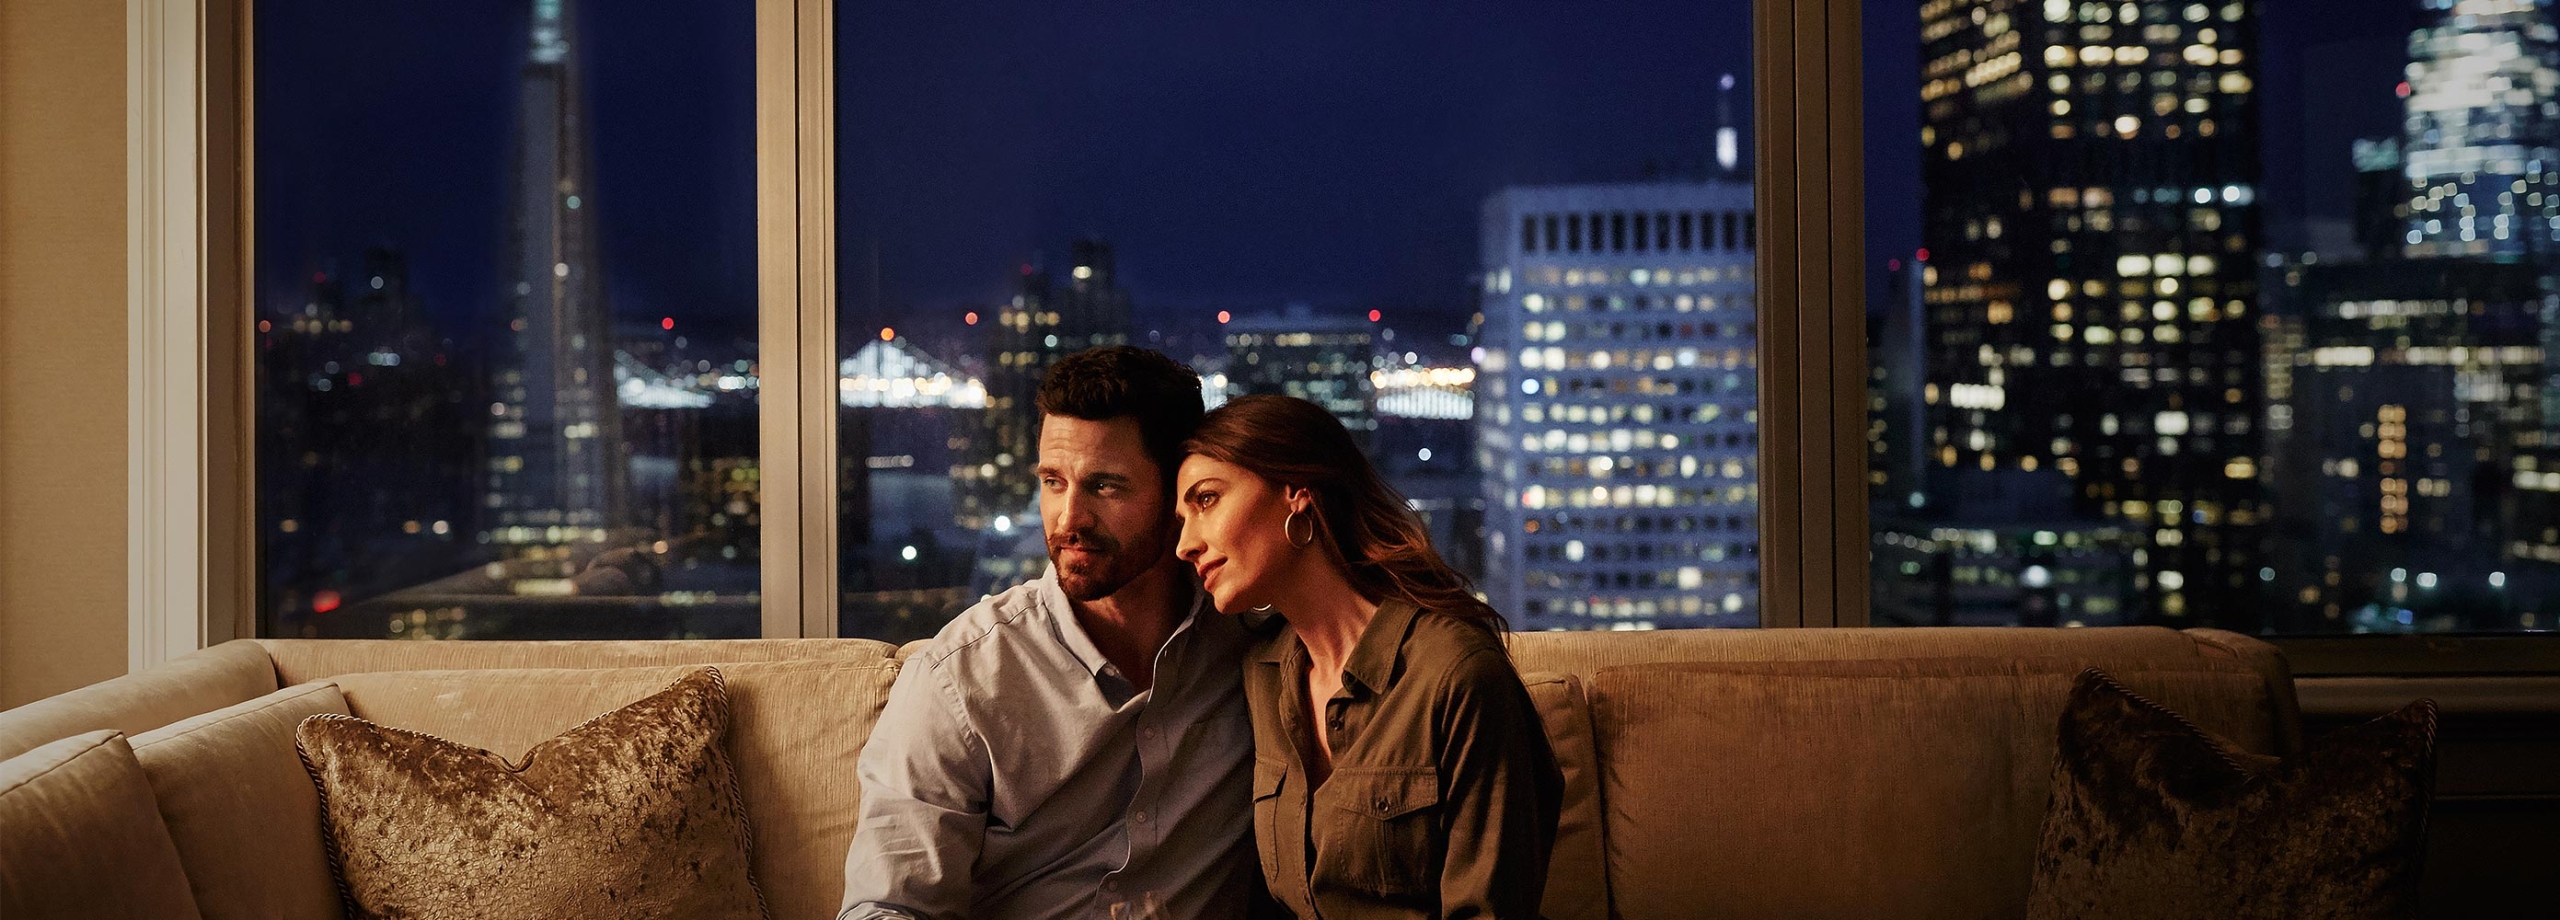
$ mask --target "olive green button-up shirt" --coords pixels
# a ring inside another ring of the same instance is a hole
[[[1540,722],[1497,634],[1467,621],[1392,601],[1381,606],[1346,662],[1342,688],[1324,707],[1333,770],[1320,786],[1311,784],[1305,647],[1285,620],[1259,638],[1246,659],[1245,687],[1255,736],[1254,819],[1261,865],[1272,895],[1302,920],[1370,918],[1535,918],[1557,825],[1562,780]]]

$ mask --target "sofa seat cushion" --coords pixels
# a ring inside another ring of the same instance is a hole
[[[0,762],[0,918],[82,917],[103,920],[199,917],[185,872],[155,804],[149,782],[125,738],[115,731],[100,730],[57,740]]]
[[[643,698],[543,742],[518,759],[349,716],[313,715],[296,731],[299,750],[320,795],[324,831],[349,914],[368,917],[512,918],[516,917],[765,918],[749,867],[750,836],[733,769],[721,745],[731,716],[718,671],[704,667]]]
[[[755,832],[755,877],[776,917],[832,917],[842,893],[845,860],[859,816],[860,789],[854,766],[895,680],[898,665],[884,658],[848,657],[830,660],[758,661],[717,664],[726,682],[734,718],[727,742]],[[647,695],[689,670],[682,666],[606,669],[512,669],[345,674],[335,679],[355,716],[428,733],[511,757],[587,719]]]
[[[134,755],[147,776],[202,913],[209,920],[338,920],[343,914],[320,833],[319,798],[298,757],[293,736],[298,724],[311,715],[349,713],[336,686],[322,681],[288,688],[134,737]]]
[[[2053,731],[2074,677],[2091,663],[2073,658],[1987,659],[1898,659],[1648,665],[1602,669],[1589,683],[1605,813],[1610,892],[1620,917],[1685,917],[1709,906],[1725,917],[1873,917],[2016,918],[2023,914],[2055,750]],[[2186,664],[2123,672],[2122,679],[2258,751],[2273,737],[2263,681],[2244,665],[2190,657]]]
[[[2077,682],[2061,722],[2052,801],[2043,825],[2028,916],[2034,920],[2188,917],[2278,920],[2416,916],[2426,814],[2432,786],[2435,707],[2429,699],[2414,702],[2395,713],[2315,739],[2301,755],[2283,761],[2233,750],[2229,744],[2091,668]]]
[[[1520,676],[1544,728],[1563,780],[1558,825],[1540,912],[1548,920],[1608,920],[1609,909],[1597,762],[1587,701],[1580,679],[1569,673],[1533,673]]]

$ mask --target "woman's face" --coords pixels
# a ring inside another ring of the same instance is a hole
[[[1279,591],[1308,550],[1291,545],[1284,528],[1292,510],[1310,515],[1311,496],[1306,490],[1285,488],[1237,465],[1194,454],[1185,459],[1177,475],[1176,508],[1181,524],[1175,555],[1193,567],[1219,610],[1232,613],[1276,604]],[[1301,533],[1309,532],[1311,519],[1297,522]]]

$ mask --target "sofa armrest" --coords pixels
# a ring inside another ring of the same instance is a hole
[[[2192,628],[2181,632],[2197,642],[2199,652],[2208,657],[2223,656],[2239,661],[2261,674],[2266,683],[2271,712],[2276,754],[2288,757],[2300,752],[2303,745],[2301,709],[2290,666],[2280,650],[2267,642],[2242,634],[2218,629]]]

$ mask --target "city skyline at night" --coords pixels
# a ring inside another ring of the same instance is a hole
[[[1212,403],[1239,392],[1297,392],[1327,406],[1361,437],[1449,556],[1523,629],[1757,625],[1759,317],[1755,280],[1746,47],[1732,41],[1670,74],[1636,64],[1655,37],[1612,46],[1596,18],[1502,9],[1474,28],[1490,49],[1432,51],[1493,87],[1450,99],[1449,138],[1414,138],[1414,102],[1377,90],[1414,64],[1351,56],[1345,77],[1274,65],[1267,122],[1234,123],[1132,81],[1207,65],[1145,57],[1167,28],[1258,26],[1279,49],[1376,48],[1322,29],[1189,17],[1095,40],[1096,84],[1070,93],[1012,70],[956,77],[985,107],[931,107],[893,88],[934,77],[935,51],[1018,38],[892,18],[837,39],[882,55],[842,59],[839,164],[837,538],[845,634],[915,637],[972,597],[1039,573],[1032,388],[1056,358],[1101,343],[1153,346],[1201,371]],[[1928,0],[1905,22],[1869,22],[1869,94],[1902,92],[1914,121],[1871,104],[1869,205],[1873,620],[1880,624],[2213,625],[2252,631],[2509,630],[2548,622],[2516,594],[2551,584],[2560,556],[2560,442],[2550,431],[2551,280],[2531,246],[2446,249],[2439,239],[2523,237],[2560,194],[2540,195],[2536,157],[2486,178],[2430,173],[2448,157],[2507,167],[2498,138],[2545,123],[2508,109],[2548,105],[2547,6],[2463,13],[2484,0],[2407,0],[2406,24],[2317,25],[2249,3]],[[437,201],[357,193],[342,164],[295,174],[297,158],[337,148],[262,131],[262,214],[260,475],[268,621],[331,635],[754,634],[760,593],[759,352],[753,278],[752,132],[733,119],[753,47],[737,17],[695,31],[701,86],[660,110],[641,105],[628,53],[685,44],[660,24],[551,0],[515,1],[490,18],[517,28],[495,125],[446,149],[502,176]],[[2305,50],[2395,33],[2407,56],[2355,71],[2354,119],[2307,118]],[[2465,63],[2455,21],[2513,37],[2527,60],[2485,69]],[[1740,3],[1682,10],[1689,25],[1745,23]],[[1520,100],[1608,98],[1597,121]],[[1604,47],[1629,58],[1580,74],[1558,64]],[[1387,38],[1456,24],[1392,13]],[[1558,30],[1533,52],[1503,31],[1528,22]],[[1169,104],[1140,113],[1089,102],[1114,92]],[[1257,142],[1315,159],[1284,165],[1233,144]],[[1284,103],[1292,93],[1343,102],[1335,113]],[[997,128],[1007,147],[946,146]],[[910,26],[914,48],[871,48]]]

